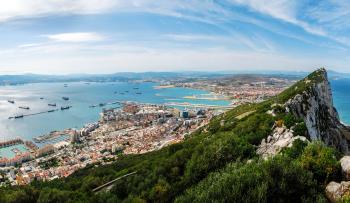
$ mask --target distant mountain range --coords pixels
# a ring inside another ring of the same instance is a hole
[[[111,82],[120,81],[143,80],[162,80],[166,79],[187,78],[211,78],[232,75],[252,74],[257,75],[266,75],[284,77],[304,77],[309,74],[309,72],[291,71],[247,71],[205,72],[186,71],[184,72],[141,72],[137,73],[133,72],[123,72],[111,74],[82,74],[60,75],[50,75],[32,74],[10,75],[0,75],[0,85],[14,85],[30,83],[49,82],[74,82],[78,81],[93,82]],[[329,71],[329,78],[339,78],[350,77],[350,74],[346,73],[340,73],[333,71]]]

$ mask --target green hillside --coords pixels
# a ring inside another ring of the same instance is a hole
[[[165,202],[302,202],[326,201],[324,194],[325,185],[331,180],[337,180],[340,176],[340,167],[338,161],[340,154],[333,149],[325,146],[321,142],[308,143],[300,141],[295,141],[293,147],[286,149],[279,155],[266,161],[259,158],[255,151],[261,140],[272,133],[272,126],[276,123],[283,124],[289,128],[294,127],[294,134],[307,136],[307,130],[305,124],[280,106],[275,104],[284,104],[287,100],[309,88],[314,84],[324,80],[323,73],[324,69],[320,69],[274,98],[259,104],[246,104],[229,111],[215,118],[206,126],[187,137],[182,143],[172,145],[151,153],[129,156],[122,156],[113,164],[99,167],[91,166],[77,172],[68,178],[49,182],[34,182],[29,186],[6,188],[0,189],[0,202]],[[108,192],[102,191],[96,193],[92,192],[93,189],[109,181],[134,171],[137,173],[115,182],[114,186]],[[266,112],[272,109],[278,114],[274,117]]]

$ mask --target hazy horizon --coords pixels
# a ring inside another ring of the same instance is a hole
[[[197,0],[185,1],[181,0],[167,1],[145,0],[101,0],[67,1],[39,0],[35,1],[13,0],[2,4],[0,11],[0,74],[20,74],[24,73],[47,74],[63,74],[135,72],[177,72],[186,70],[191,71],[267,71],[302,71],[309,72],[322,66],[340,72],[348,72],[350,41],[349,35],[350,3],[338,0],[326,1],[248,0],[201,1]]]

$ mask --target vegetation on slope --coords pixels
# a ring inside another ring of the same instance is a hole
[[[48,182],[35,182],[28,186],[0,189],[0,202],[169,202],[173,201],[182,202],[208,202],[217,201],[248,202],[309,201],[324,200],[323,194],[325,183],[338,177],[339,171],[339,164],[336,160],[338,155],[336,151],[319,143],[308,144],[302,143],[295,144],[293,148],[285,150],[283,154],[265,162],[259,159],[255,152],[257,145],[272,132],[272,126],[276,123],[281,123],[298,129],[297,133],[300,135],[307,134],[305,126],[302,122],[284,111],[277,105],[271,106],[276,102],[282,103],[305,89],[316,80],[320,71],[313,74],[284,92],[277,97],[259,104],[249,104],[243,105],[213,119],[208,126],[198,130],[181,143],[172,145],[157,151],[141,155],[123,156],[111,165],[95,167],[91,166],[79,171],[65,179]],[[92,189],[120,176],[134,171],[138,172],[117,182],[109,192],[92,193]],[[275,117],[265,112],[272,108],[278,113]],[[242,118],[238,116],[247,112],[253,112]]]

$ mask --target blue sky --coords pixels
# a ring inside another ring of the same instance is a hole
[[[342,72],[350,72],[350,1],[340,0],[224,0],[217,1],[191,0],[61,0],[12,0],[2,4],[0,11],[0,74],[31,73],[59,74],[74,73],[107,73],[131,71],[204,71],[285,70],[310,71],[319,67],[325,67]]]

